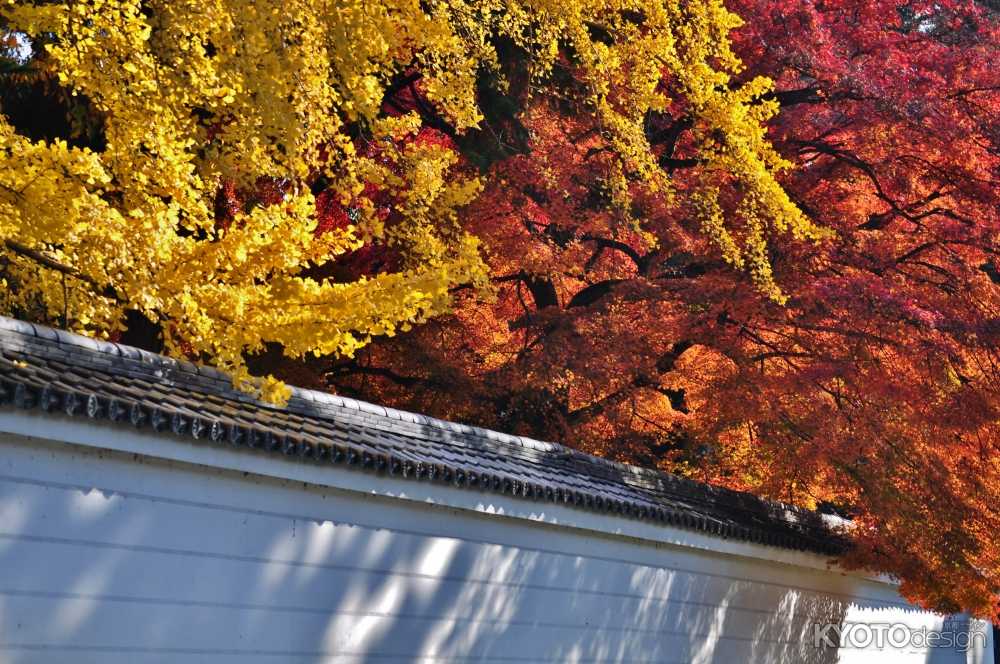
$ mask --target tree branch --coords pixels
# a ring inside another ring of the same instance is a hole
[[[120,303],[125,302],[112,285],[101,285],[98,281],[74,268],[61,263],[37,250],[31,248],[10,239],[5,239],[4,244],[7,249],[18,255],[31,260],[50,269],[88,284],[96,294],[116,301]]]
[[[644,373],[638,373],[625,385],[602,398],[572,412],[566,416],[571,425],[576,425],[600,415],[609,408],[622,402],[632,389],[641,388],[653,389],[668,398],[673,409],[684,413],[688,412],[684,390],[661,387],[655,379]],[[685,351],[694,345],[690,340],[684,340],[673,344],[670,350],[658,359],[655,366],[657,371],[661,374],[672,370],[678,357]]]
[[[764,101],[776,100],[782,108],[806,103],[812,104],[826,102],[826,97],[819,87],[812,86],[798,89],[779,91],[773,91],[762,95],[760,99]]]
[[[355,363],[339,365],[328,371],[326,376],[335,378],[355,375],[369,375],[382,377],[390,380],[395,383],[405,387],[411,387],[417,384],[430,382],[423,378],[401,375],[387,368],[370,366],[365,366]]]
[[[644,264],[644,257],[639,254],[635,249],[626,243],[620,241],[587,234],[580,237],[581,240],[595,243],[600,247],[612,249],[619,251],[627,255],[636,265],[642,274],[646,266]]]

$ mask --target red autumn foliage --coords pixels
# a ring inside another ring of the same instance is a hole
[[[904,593],[930,607],[997,617],[1000,582],[1000,425],[1000,263],[996,262],[1000,232],[1000,73],[993,63],[1000,48],[1000,7],[988,2],[838,2],[735,0],[729,6],[749,20],[734,36],[751,76],[772,76],[782,111],[771,125],[771,139],[796,166],[783,183],[801,209],[837,235],[820,246],[776,238],[770,251],[775,276],[790,300],[782,307],[757,293],[744,275],[729,268],[680,206],[646,193],[637,195],[635,229],[608,210],[601,133],[565,102],[526,96],[516,83],[502,101],[517,104],[517,112],[488,114],[484,125],[511,137],[507,151],[488,151],[480,135],[448,132],[412,80],[387,99],[387,112],[418,111],[437,136],[453,141],[469,161],[485,169],[486,191],[465,213],[464,224],[483,239],[498,293],[491,303],[457,292],[457,312],[393,339],[378,340],[355,360],[314,362],[312,370],[337,390],[433,414],[564,442],[583,449],[850,515],[857,545],[850,562],[899,576]],[[688,129],[682,108],[648,120],[648,136],[682,194],[699,166],[683,154]]]

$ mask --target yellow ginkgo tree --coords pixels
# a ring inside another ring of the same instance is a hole
[[[505,86],[499,43],[513,44],[528,61],[534,95],[544,95],[554,67],[570,68],[586,88],[618,165],[609,186],[614,203],[625,210],[635,181],[669,194],[670,182],[642,128],[646,117],[681,101],[692,116],[706,183],[695,208],[704,212],[703,226],[733,265],[746,268],[761,287],[781,299],[767,266],[765,238],[768,227],[811,238],[819,235],[778,186],[773,175],[785,165],[764,138],[763,122],[776,111],[763,78],[741,87],[730,84],[740,65],[729,48],[727,34],[739,21],[717,1],[513,0],[97,0],[49,3],[9,0],[0,7],[0,30],[35,49],[30,63],[98,126],[101,140],[88,143],[66,136],[32,136],[0,109],[0,247],[5,285],[2,306],[8,313],[40,309],[73,329],[107,335],[121,329],[126,311],[139,312],[161,328],[167,352],[204,359],[232,372],[237,383],[278,401],[287,390],[276,380],[250,378],[245,358],[274,342],[289,356],[350,354],[374,335],[388,334],[448,310],[455,286],[489,284],[478,241],[461,228],[458,212],[478,195],[487,172],[473,170],[454,141],[413,141],[429,113],[385,108],[386,93],[416,74],[432,115],[457,138],[477,129],[484,118],[479,84],[486,72]],[[391,247],[400,258],[390,268],[344,280],[320,269],[372,242]],[[745,191],[738,230],[723,218],[716,191],[719,179],[738,180]],[[219,191],[260,187],[264,182],[273,194],[221,214]],[[319,196],[350,210],[350,223],[319,229]],[[379,204],[392,206],[391,225]]]

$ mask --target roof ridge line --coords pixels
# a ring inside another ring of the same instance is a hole
[[[653,468],[648,468],[609,459],[580,451],[562,444],[498,431],[464,423],[455,422],[335,394],[291,385],[292,395],[303,401],[326,404],[405,422],[433,427],[447,434],[465,434],[506,446],[527,448],[552,453],[559,453],[571,458],[653,480],[665,480],[729,495],[746,497],[754,501],[792,512],[814,512],[805,508],[758,496],[752,493],[701,482]],[[214,367],[141,349],[130,345],[98,339],[67,331],[0,315],[0,334],[11,333],[24,337],[33,337],[60,345],[83,348],[93,352],[161,365],[169,365],[178,371],[232,383],[230,375]],[[251,398],[255,405],[275,409],[275,405]]]

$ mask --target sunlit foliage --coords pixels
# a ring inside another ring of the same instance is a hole
[[[997,75],[1000,19],[993,2],[834,2],[739,0],[728,5],[747,20],[731,34],[745,67],[730,83],[733,89],[762,75],[775,82],[771,92],[756,91],[758,102],[781,106],[767,134],[782,158],[796,165],[779,176],[784,189],[813,225],[835,232],[826,242],[801,242],[791,234],[771,234],[766,252],[772,278],[786,300],[775,300],[745,277],[716,235],[704,233],[704,211],[717,203],[730,229],[740,222],[741,186],[696,156],[700,120],[680,99],[665,112],[646,111],[643,129],[670,184],[668,196],[630,170],[631,223],[624,223],[606,183],[619,177],[614,152],[583,98],[573,96],[574,70],[566,70],[560,95],[512,94],[526,140],[524,149],[492,164],[479,197],[461,212],[462,226],[482,240],[497,296],[494,302],[463,295],[455,311],[395,340],[382,340],[352,361],[314,362],[316,382],[384,402],[550,440],[854,517],[855,563],[897,575],[907,596],[946,612],[964,608],[996,616],[1000,571],[1000,312],[1000,79]],[[715,203],[705,203],[706,185],[717,186]]]
[[[705,164],[693,203],[702,226],[732,264],[746,269],[760,290],[781,301],[766,255],[768,228],[812,238],[823,234],[790,201],[773,176],[788,165],[766,141],[762,122],[776,111],[765,77],[736,86],[732,78],[741,68],[726,35],[739,21],[718,2],[468,2],[265,0],[94,0],[68,3],[10,2],[1,9],[8,36],[32,40],[34,54],[23,68],[5,67],[7,107],[0,121],[0,212],[6,311],[27,312],[78,329],[109,333],[121,329],[131,310],[160,328],[167,350],[203,359],[233,371],[239,383],[249,384],[244,357],[277,343],[285,355],[351,355],[374,335],[389,334],[450,308],[450,288],[486,283],[476,237],[458,227],[456,213],[476,198],[484,182],[451,142],[416,140],[421,129],[443,130],[459,143],[482,128],[484,87],[502,96],[511,83],[504,76],[504,54],[516,53],[536,95],[545,95],[560,70],[569,68],[580,91],[578,100],[608,153],[604,186],[621,228],[638,227],[631,211],[634,182],[669,199],[674,189],[643,129],[647,116],[681,106],[693,120],[691,155]],[[18,123],[10,89],[43,82],[66,116],[63,131],[39,132],[29,116]],[[369,245],[393,252],[381,271],[354,271],[349,280],[331,266]],[[391,109],[385,102],[405,89],[418,90],[421,108]],[[741,191],[727,218],[719,188]],[[258,384],[269,397],[280,398],[284,388],[270,380]],[[339,210],[346,219],[334,224],[319,218]]]

